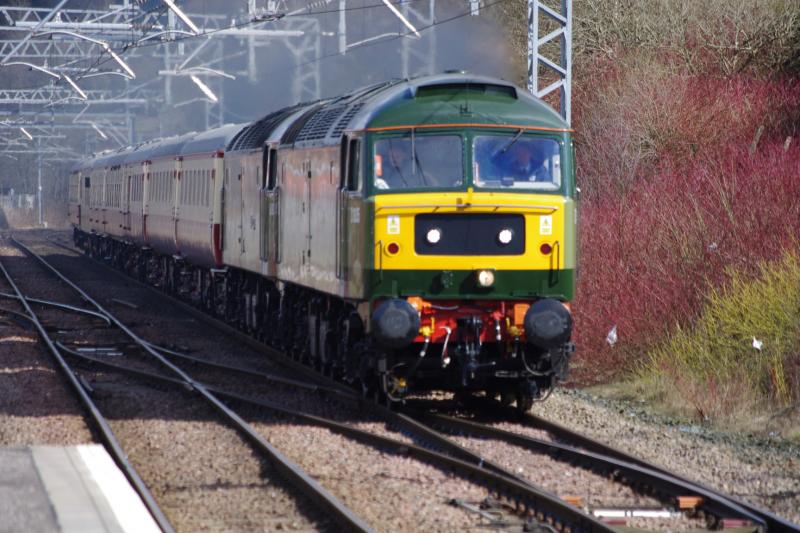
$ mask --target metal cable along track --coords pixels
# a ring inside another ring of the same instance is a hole
[[[177,377],[173,378],[184,387],[196,392],[218,411],[262,453],[266,454],[279,472],[289,481],[326,511],[344,528],[349,531],[367,532],[372,530],[365,522],[325,489],[298,466],[270,444],[237,414],[227,406],[202,384],[195,381],[182,370],[170,362],[147,342],[139,337],[118,319],[84,291],[27,246],[12,237],[13,243],[39,262],[52,273],[80,294],[85,301],[93,306],[123,332],[144,351],[157,360]],[[75,376],[42,326],[36,320],[37,328],[52,352],[80,395],[87,408],[101,420],[102,417]],[[118,442],[114,439],[115,456],[123,457],[131,474],[129,478],[152,503],[147,505],[151,512],[165,531],[173,530],[161,513],[152,497],[142,481],[130,466]],[[15,290],[29,313],[33,316],[31,309],[12,281]],[[162,519],[158,520],[153,510],[157,510]],[[4,274],[11,281],[6,271],[2,268]]]
[[[546,491],[517,476],[498,465],[463,447],[441,434],[407,416],[363,399],[347,386],[316,373],[307,367],[236,329],[209,316],[192,306],[137,280],[131,278],[99,261],[94,261],[125,280],[136,284],[170,300],[194,316],[239,339],[261,352],[269,355],[285,366],[302,373],[315,382],[321,382],[325,385],[291,380],[237,367],[230,367],[150,345],[166,357],[177,357],[192,363],[207,365],[278,381],[331,395],[370,410],[388,424],[410,434],[417,435],[428,448],[381,436],[314,415],[284,408],[277,404],[261,400],[256,400],[197,383],[218,396],[268,409],[300,419],[310,424],[319,425],[385,451],[406,454],[439,467],[458,472],[463,476],[473,479],[502,494],[522,507],[523,514],[535,517],[543,523],[553,524],[559,529],[567,531],[606,532],[614,531],[611,527]],[[98,365],[109,366],[139,377],[186,385],[181,380],[128,368],[76,352],[66,351],[66,353]],[[51,243],[76,253],[75,249],[57,242]]]

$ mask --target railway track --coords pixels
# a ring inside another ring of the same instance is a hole
[[[277,415],[300,420],[306,424],[322,427],[376,449],[432,465],[441,470],[455,473],[469,481],[491,489],[498,498],[498,504],[506,513],[523,519],[519,524],[527,522],[550,524],[560,530],[577,531],[612,531],[605,524],[586,515],[556,496],[514,479],[513,475],[472,454],[426,428],[385,409],[381,413],[397,425],[402,425],[404,432],[421,436],[428,443],[428,447],[419,446],[407,439],[401,440],[361,429],[332,419],[302,412],[294,406],[287,407],[278,403],[234,392],[228,387],[207,384],[191,377],[173,361],[179,360],[187,364],[213,368],[217,380],[221,370],[237,373],[247,373],[255,378],[316,393],[322,393],[334,396],[341,401],[357,403],[374,411],[376,407],[365,403],[340,384],[334,383],[328,386],[294,380],[206,360],[171,349],[155,346],[139,338],[116,317],[59,273],[59,277],[75,289],[115,325],[122,330],[146,352],[157,360],[163,368],[170,370],[172,375],[159,371],[147,370],[138,365],[122,365],[62,344],[55,346],[68,356],[94,366],[127,374],[141,379],[190,388],[216,400],[215,407],[229,409],[223,402],[233,402],[271,411]],[[36,258],[55,274],[57,270],[23,244],[15,241],[27,253]],[[443,453],[432,450],[431,441],[434,446],[448,449]]]
[[[476,402],[479,411],[507,414],[510,421],[548,432],[552,438],[538,439],[519,433],[499,430],[491,426],[456,417],[449,417],[433,412],[447,406],[440,402],[435,405],[416,404],[403,415],[369,403],[369,408],[391,426],[425,444],[420,446],[358,430],[330,419],[291,409],[269,401],[255,399],[213,388],[219,397],[272,410],[282,415],[300,418],[306,423],[322,426],[378,447],[393,448],[417,457],[447,465],[447,460],[434,457],[430,449],[435,447],[451,458],[450,468],[460,469],[464,475],[481,477],[485,475],[470,469],[468,465],[490,472],[498,478],[483,480],[488,486],[502,479],[512,483],[499,492],[510,501],[528,498],[526,514],[535,514],[542,521],[556,524],[563,529],[573,529],[568,521],[558,520],[557,513],[560,509],[542,505],[541,501],[519,492],[523,486],[531,487],[531,482],[512,473],[503,467],[443,436],[438,432],[475,437],[503,442],[532,453],[549,455],[605,475],[613,475],[616,479],[667,502],[690,501],[711,526],[742,525],[754,530],[771,531],[797,531],[796,526],[772,514],[666,471],[656,466],[575,433],[563,427],[531,415],[519,419],[494,401]],[[261,345],[243,333],[203,315],[186,304],[181,303],[183,307],[250,344],[279,358],[283,364],[304,374],[303,380],[296,380],[295,386],[332,396],[355,405],[361,401],[336,381],[326,380],[323,386],[319,385],[320,377],[302,365]],[[174,351],[170,354],[162,351],[162,355],[187,359],[187,355]],[[589,522],[589,529],[606,526]]]
[[[440,402],[434,407],[425,408],[426,402],[419,402],[406,410],[412,418],[447,434],[467,436],[495,443],[501,443],[536,454],[544,454],[572,464],[577,464],[600,474],[614,477],[675,507],[695,512],[708,519],[709,528],[736,527],[749,527],[765,531],[778,531],[797,532],[798,528],[786,520],[752,505],[735,499],[643,460],[575,432],[565,427],[533,415],[518,416],[516,412],[507,415],[506,422],[547,434],[537,438],[520,430],[502,429],[489,424],[478,423],[465,417],[444,415],[436,412],[445,410]],[[476,398],[470,409],[491,410],[495,413],[508,413],[508,409],[493,400]]]
[[[81,383],[78,376],[68,364],[32,308],[31,303],[21,291],[9,273],[4,264],[0,260],[0,270],[4,279],[12,289],[16,301],[23,308],[25,312],[15,312],[16,316],[23,318],[31,323],[37,331],[42,341],[75,392],[99,434],[105,446],[118,466],[129,481],[160,528],[167,533],[174,530],[141,478],[128,459],[119,441],[112,430],[108,421],[102,414]]]
[[[512,472],[513,466],[504,467],[490,458],[491,454],[471,452],[469,444],[463,446],[437,432],[463,437],[467,435],[509,444],[534,454],[554,456],[562,461],[614,478],[620,482],[657,497],[658,501],[674,503],[677,508],[682,500],[691,502],[691,509],[699,508],[702,517],[709,516],[712,527],[747,524],[759,526],[759,517],[714,492],[655,468],[650,468],[640,461],[624,460],[551,440],[539,439],[462,419],[435,414],[431,410],[407,409],[404,415],[362,400],[351,391],[272,376],[238,367],[223,365],[170,350],[161,349],[166,355],[187,361],[194,365],[244,374],[254,379],[266,379],[305,390],[308,394],[321,394],[341,403],[365,417],[370,414],[394,430],[422,444],[422,448],[432,448],[465,462],[528,485],[533,483]],[[209,386],[220,397],[273,411],[284,416],[297,418],[308,424],[324,427],[384,449],[396,449],[424,460],[432,458],[445,467],[450,464],[402,441],[354,428],[328,417],[311,414],[307,409],[314,399],[303,396],[296,405],[288,406],[277,401],[261,400]],[[464,469],[466,476],[480,475],[473,469]],[[510,500],[520,498],[506,491],[505,496]]]
[[[688,487],[693,487],[699,493],[707,493],[709,500],[715,499],[726,500],[763,522],[768,531],[799,532],[800,528],[795,524],[771,512],[737,498],[727,495],[649,462],[614,447],[581,434],[555,422],[530,413],[520,416],[516,412],[504,407],[494,400],[480,399],[474,404],[473,415],[477,413],[485,418],[491,417],[494,422],[502,420],[519,425],[521,429],[527,428],[548,433],[550,441],[561,441],[571,447],[604,457],[614,459],[642,469],[651,471],[657,475],[662,475]],[[486,424],[481,424],[482,429],[493,433],[496,429]],[[514,433],[523,439],[512,438],[523,442],[526,435]],[[465,422],[469,424],[466,420],[459,420],[458,425]],[[434,417],[438,419],[447,417]]]
[[[113,336],[118,338],[110,344],[119,345],[119,334],[124,334],[130,344],[143,354],[152,358],[151,367],[160,366],[161,373],[150,371],[152,376],[160,376],[162,380],[169,374],[171,380],[200,398],[221,415],[226,421],[246,438],[257,452],[264,455],[285,478],[339,524],[339,528],[350,531],[372,531],[366,523],[272,445],[214,394],[170,361],[148,342],[137,335],[124,323],[46,261],[23,244],[12,238],[12,242],[34,258],[55,277],[76,292],[81,299],[97,311],[93,311],[47,302],[42,304],[95,320],[102,317],[116,329]],[[13,288],[17,301],[21,302],[28,318],[35,326],[41,339],[55,359],[63,374],[67,378],[100,432],[103,441],[117,463],[130,481],[163,531],[172,531],[173,527],[157,504],[155,499],[131,464],[122,446],[112,430],[108,420],[91,396],[93,388],[77,369],[68,362],[66,356],[88,361],[81,348],[70,348],[62,342],[57,341],[32,308],[27,297],[19,288],[6,268],[0,262],[0,271]],[[104,365],[105,369],[122,369],[119,365]],[[136,370],[141,373],[147,365],[139,363]],[[91,327],[85,324],[75,329],[82,331]],[[103,359],[95,358],[94,365],[100,364]],[[108,355],[110,350],[103,349],[100,353]]]

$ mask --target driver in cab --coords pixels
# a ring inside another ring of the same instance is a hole
[[[503,178],[512,178],[516,181],[543,182],[548,182],[552,180],[550,169],[545,165],[545,159],[534,146],[529,143],[515,142],[508,150],[497,153],[494,157],[496,166],[501,172]]]
[[[375,186],[378,189],[397,189],[409,187],[408,179],[412,176],[412,161],[410,151],[410,143],[400,142],[388,142],[379,146],[376,154],[374,164]]]

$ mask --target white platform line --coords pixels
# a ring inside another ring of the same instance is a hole
[[[160,529],[139,497],[123,474],[102,446],[98,445],[77,445],[79,455],[103,494],[117,519],[124,531],[132,533],[162,533]]]

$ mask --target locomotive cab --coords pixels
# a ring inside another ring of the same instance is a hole
[[[413,391],[436,388],[462,392],[485,391],[526,410],[534,400],[545,397],[558,380],[565,380],[571,352],[572,318],[568,303],[574,293],[576,203],[570,130],[556,118],[544,124],[482,123],[474,118],[512,112],[504,107],[521,103],[509,91],[449,86],[415,96],[415,115],[402,114],[403,106],[371,124],[365,144],[366,199],[371,215],[371,265],[368,286],[371,304],[369,327],[376,350],[371,364],[389,398],[398,399]],[[453,109],[455,115],[424,121],[426,100],[430,107]],[[471,122],[464,121],[463,111],[470,108]]]

